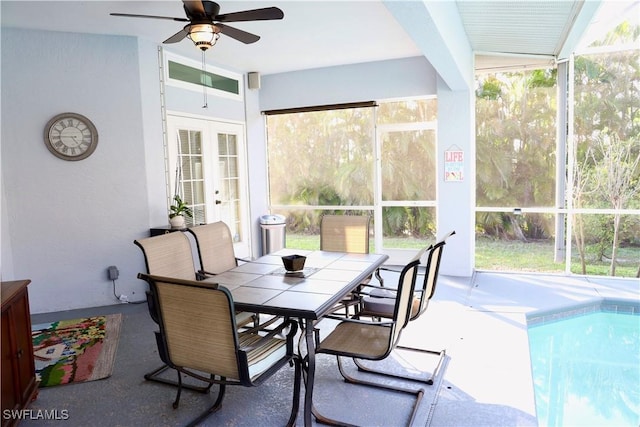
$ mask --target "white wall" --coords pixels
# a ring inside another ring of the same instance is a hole
[[[267,175],[266,131],[264,118],[259,110],[259,102],[261,95],[261,89],[248,89],[245,85],[246,123],[247,151],[248,155],[248,180],[250,203],[250,219],[252,239],[251,250],[254,257],[260,256],[262,252],[262,243],[259,219],[261,215],[269,213]]]
[[[138,53],[141,48],[135,38],[17,30],[2,28],[2,181],[3,197],[2,220],[2,279],[7,280],[27,278],[33,280],[29,288],[32,313],[111,304],[115,302],[111,283],[106,276],[106,266],[115,265],[121,270],[118,285],[133,293],[132,298],[144,298],[144,284],[134,276],[145,267],[138,250],[131,242],[148,232],[150,215],[147,183],[145,143],[158,144],[158,131],[146,136],[144,129],[160,129],[159,97],[147,96],[157,90],[146,85],[157,86],[157,73],[141,79]],[[55,158],[43,144],[44,126],[52,116],[67,111],[80,113],[91,119],[98,129],[99,143],[93,155],[82,161],[70,162]]]
[[[438,186],[436,219],[438,230],[437,237],[440,238],[451,231],[455,231],[456,235],[447,240],[441,263],[440,274],[468,277],[472,275],[474,266],[475,240],[475,116],[474,106],[475,96],[474,91],[450,91],[442,80],[439,80],[438,101]],[[444,157],[447,150],[461,150],[464,156],[463,177],[462,181],[444,181],[445,172]]]
[[[263,76],[260,97],[260,110],[267,110],[375,100],[436,94],[436,72],[424,57],[411,58],[340,66]]]

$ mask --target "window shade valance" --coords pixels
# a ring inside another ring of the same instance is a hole
[[[310,112],[345,109],[353,108],[376,107],[377,103],[374,101],[365,101],[363,102],[346,103],[314,106],[300,107],[283,109],[269,110],[263,111],[262,114],[267,115],[274,115],[296,113]]]

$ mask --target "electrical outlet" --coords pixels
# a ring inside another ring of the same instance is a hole
[[[128,302],[128,297],[126,295],[122,294],[121,296],[120,294],[119,300],[124,303]]]
[[[107,270],[109,280],[117,280],[119,276],[119,271],[116,266],[109,266]]]

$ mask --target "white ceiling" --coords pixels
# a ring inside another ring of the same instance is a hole
[[[337,65],[416,56],[423,54],[401,25],[396,21],[383,2],[378,0],[362,1],[267,0],[253,1],[220,0],[221,14],[276,5],[283,10],[285,17],[280,21],[242,22],[230,25],[262,36],[256,44],[246,45],[223,35],[215,46],[207,52],[208,62],[225,65],[240,71],[257,71],[266,74]],[[556,1],[532,0],[490,1],[456,0],[456,4],[463,26],[473,50],[482,54],[491,53],[512,58],[513,54],[540,57],[547,61],[560,53],[567,37],[580,38],[591,20],[599,2],[566,0]],[[185,23],[163,20],[117,17],[110,16],[109,12],[185,17],[180,0],[144,1],[4,1],[0,2],[2,26],[73,32],[135,36],[159,43],[180,30]],[[167,45],[167,49],[176,53],[199,59],[201,55],[188,39],[177,44]],[[573,46],[580,40],[568,40]]]

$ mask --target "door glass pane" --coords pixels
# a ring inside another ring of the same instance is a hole
[[[202,132],[197,130],[180,129],[177,133],[178,158],[177,163],[179,166],[175,173],[179,184],[176,192],[193,211],[193,218],[185,217],[187,226],[204,223],[205,219],[206,208],[205,204],[203,162],[202,149]]]
[[[243,239],[241,223],[241,202],[239,198],[240,192],[240,184],[238,163],[237,136],[233,134],[218,133],[218,158],[219,172],[218,195],[220,214],[220,219],[226,223],[230,228],[233,239],[237,242]]]

